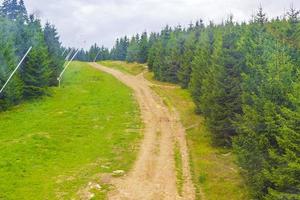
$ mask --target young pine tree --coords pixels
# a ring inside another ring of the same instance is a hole
[[[131,42],[130,40],[129,46],[127,50],[127,52],[126,61],[131,62],[135,62],[139,61],[140,57],[138,56],[140,56],[139,45],[138,40],[137,42],[136,37],[132,37]]]
[[[147,32],[144,32],[141,36],[141,38],[138,45],[139,47],[139,57],[137,61],[140,63],[146,63],[148,54],[148,37]]]
[[[182,49],[179,44],[179,37],[178,39],[174,33],[173,33],[167,43],[166,48],[166,53],[164,59],[163,65],[160,66],[160,72],[162,79],[160,80],[175,83],[179,82],[178,81],[177,74],[180,68],[181,62],[181,54],[183,50]]]
[[[3,35],[0,30],[0,47],[1,45],[0,52],[0,89],[3,86],[15,68],[17,64],[17,58],[15,55],[15,53],[12,40],[7,36]],[[23,84],[20,78],[20,76],[19,72],[17,72],[6,87],[4,91],[0,95],[0,111],[4,110],[13,105],[18,103],[21,100],[23,91]],[[0,21],[0,25],[1,27],[1,23]]]
[[[196,48],[196,44],[195,46],[196,40],[195,34],[194,32],[190,32],[188,35],[186,40],[185,40],[183,48],[182,63],[178,72],[178,79],[180,84],[182,88],[188,88],[192,71],[192,61],[193,61]]]
[[[242,53],[238,49],[239,36],[239,32],[238,27],[235,27],[232,21],[232,18],[230,18],[223,29],[222,42],[222,48],[219,56],[217,62],[220,66],[217,71],[213,72],[214,76],[219,73],[219,77],[217,77],[217,85],[214,99],[210,101],[215,103],[209,106],[212,110],[209,116],[209,120],[211,124],[213,132],[218,143],[226,145],[231,145],[231,141],[232,137],[236,134],[234,123],[238,114],[242,114],[241,103],[241,98],[242,90],[241,91],[242,78],[241,77],[244,60]]]
[[[293,89],[297,79],[294,72],[297,67],[293,65],[291,58],[288,55],[287,47],[274,38],[271,34],[267,32],[260,20],[250,26],[241,43],[244,49],[246,68],[243,77],[242,90],[243,88],[242,101],[243,116],[242,114],[237,124],[239,136],[235,139],[234,144],[240,166],[244,169],[253,192],[255,199],[268,199],[277,200],[286,199],[290,200],[299,198],[299,183],[295,177],[299,171],[299,160],[295,158],[299,155],[299,149],[293,145],[299,141],[299,116],[297,115],[299,98]]]
[[[50,86],[56,86],[58,83],[57,79],[59,75],[62,70],[63,63],[64,61],[62,56],[61,47],[61,43],[60,43],[58,34],[56,28],[48,23],[46,23],[44,30],[44,39],[47,47],[49,58],[48,57],[49,62],[50,78]]]
[[[34,47],[25,60],[24,64],[22,67],[22,79],[24,83],[24,98],[31,98],[45,94],[46,90],[50,83],[51,71],[49,67],[49,63],[48,59],[49,57],[47,47],[44,40],[44,35],[41,26],[40,21],[34,18],[34,16],[30,16],[30,20],[27,29],[28,33],[32,38],[31,42]]]
[[[189,89],[196,106],[196,112],[198,113],[202,113],[202,111],[200,107],[201,103],[200,99],[203,94],[202,88],[204,79],[208,74],[209,69],[211,65],[212,61],[213,45],[214,37],[211,29],[209,29],[204,32],[203,31],[201,38],[200,38],[198,43],[197,43],[195,55],[192,64],[192,69],[190,81],[189,85]]]
[[[163,45],[161,41],[162,40],[158,40],[152,47],[151,53],[152,51],[153,53],[153,61],[154,59],[153,63],[152,70],[154,74],[155,79],[159,80],[163,80],[163,74],[161,72],[161,68],[164,63],[164,50]]]

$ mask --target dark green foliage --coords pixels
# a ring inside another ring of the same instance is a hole
[[[2,87],[14,69],[16,65],[16,57],[11,39],[2,34],[2,31],[0,31],[0,47],[1,45],[0,52],[0,87]],[[0,111],[7,109],[10,106],[16,104],[21,100],[23,91],[22,84],[19,73],[15,73],[17,74],[12,78],[11,82],[3,92],[0,96]],[[0,22],[0,27],[2,27],[2,22]]]
[[[23,22],[28,20],[28,17],[26,8],[23,0],[20,0],[19,2],[16,0],[4,0],[1,7],[0,6],[1,15],[8,18],[8,19],[16,21],[17,20],[23,21]]]
[[[96,58],[96,62],[97,61],[99,54],[99,53],[101,49],[97,44],[93,44],[95,45],[91,46],[90,50],[88,52],[88,60],[90,61],[94,61]]]
[[[139,56],[140,51],[139,46],[139,42],[138,37],[132,37],[132,39],[130,41],[129,46],[127,50],[127,52],[126,61],[130,62],[134,62],[139,60],[140,57]]]
[[[192,71],[189,86],[190,84],[190,88],[191,94],[196,104],[196,112],[201,113],[200,104],[201,106],[200,98],[202,95],[202,90],[203,82],[206,77],[208,73],[212,58],[210,52],[211,54],[212,44],[214,44],[207,41],[209,41],[208,32],[211,30],[207,30],[203,35],[199,41],[196,48],[197,48],[195,55],[192,62]]]
[[[32,50],[19,69],[13,77],[3,92],[0,97],[0,110],[4,110],[13,105],[18,103],[23,99],[31,98],[42,95],[46,92],[46,87],[57,85],[57,75],[61,72],[63,63],[62,50],[58,35],[55,27],[47,23],[43,31],[40,21],[32,15],[29,18],[23,0],[18,1],[14,0],[5,0],[2,5],[0,11],[0,86],[2,87],[30,46],[33,46]]]
[[[25,66],[22,72],[22,79],[25,85],[24,88],[24,96],[27,98],[31,98],[39,96],[45,94],[47,86],[49,86],[51,73],[50,69],[48,68],[48,64],[47,60],[48,56],[46,53],[47,52],[45,47],[41,46],[38,46],[32,50],[28,56],[28,57],[25,62]]]
[[[162,64],[157,66],[158,70],[160,74],[160,79],[158,80],[165,81],[175,83],[179,82],[178,81],[177,74],[180,68],[180,58],[181,60],[180,52],[180,48],[175,36],[176,35],[172,35],[170,39],[167,42],[163,52],[164,52],[164,56],[161,61],[162,61]]]
[[[212,132],[215,144],[234,148],[239,163],[252,191],[254,199],[275,200],[300,200],[300,92],[299,68],[300,58],[300,34],[299,11],[291,7],[287,14],[287,18],[279,18],[268,20],[261,6],[256,16],[248,23],[234,23],[232,17],[220,25],[210,24],[206,27],[201,20],[185,29],[179,26],[173,29],[167,26],[158,34],[151,34],[148,43],[148,61],[149,70],[153,72],[156,79],[180,84],[184,88],[189,88],[196,105],[196,112],[200,113],[206,118],[206,123]],[[141,56],[138,39],[134,38],[130,43],[127,54],[127,61],[139,61]]]
[[[211,21],[206,27],[201,19],[186,29],[179,26],[172,28],[167,26],[159,33],[144,34],[134,36],[129,40],[127,36],[117,40],[114,46],[110,51],[95,44],[88,50],[80,50],[75,59],[86,61],[96,61],[109,59],[143,63],[148,62],[149,70],[153,72],[156,79],[180,84],[184,88],[188,88],[196,106],[196,112],[202,114],[213,135],[213,144],[231,147],[235,150],[238,162],[249,183],[254,199],[265,200],[300,200],[300,82],[299,78],[300,48],[300,34],[299,11],[292,7],[288,12],[285,18],[268,19],[260,6],[256,16],[248,23],[234,23],[232,17],[223,23],[215,26]],[[55,78],[61,69],[62,60],[60,55],[62,52],[55,28],[48,23],[43,31],[38,20],[32,18],[28,19],[26,10],[23,1],[5,0],[1,9],[0,28],[0,84],[2,85],[16,64],[18,59],[25,53],[29,46],[33,45],[34,49],[29,55],[22,67],[21,73],[17,73],[7,89],[0,98],[0,109],[4,109],[10,105],[19,102],[23,96],[29,98],[44,94],[47,87],[56,84]]]
[[[151,47],[157,42],[158,38],[158,34],[154,33],[151,33],[149,39],[148,46],[148,50],[147,61],[149,70],[152,71],[154,61],[156,56],[155,57],[156,52],[155,54],[156,49]]]
[[[2,15],[12,20],[15,20],[18,14],[18,4],[17,0],[4,0],[1,7],[1,11]]]
[[[110,58],[110,56],[109,49],[104,47],[103,45],[100,49],[96,58],[96,61],[109,60]]]
[[[196,33],[192,32],[187,35],[187,39],[184,42],[182,56],[182,60],[180,68],[177,75],[178,79],[179,82],[182,87],[182,88],[186,88],[189,86],[191,74],[192,72],[192,63],[196,49],[195,45],[196,39],[195,34]]]
[[[45,42],[45,37],[40,24],[40,21],[36,19],[31,15],[28,27],[29,33],[33,47],[33,50],[29,54],[24,63],[23,67],[21,71],[21,76],[24,83],[24,98],[30,98],[42,95],[46,92],[45,91],[46,87],[50,85],[50,79],[55,80],[56,75],[59,74],[59,71],[55,72],[54,69],[61,66],[53,66],[49,65],[49,61],[52,61],[52,65],[54,62],[54,60],[49,59],[49,53],[48,48]]]
[[[108,60],[110,59],[110,54],[109,49],[105,48],[104,46],[100,47],[96,44],[95,44],[90,47],[89,51],[85,51],[84,49],[81,49],[75,57],[74,60],[84,61],[89,62],[95,62],[99,61]],[[66,51],[69,52],[70,52],[70,50]]]
[[[243,112],[236,124],[238,128],[239,135],[235,141],[235,147],[238,153],[239,162],[246,171],[250,183],[253,188],[253,192],[256,198],[261,199],[294,199],[299,193],[299,182],[297,182],[297,177],[299,173],[299,159],[295,158],[299,155],[299,127],[299,117],[297,114],[299,104],[293,100],[299,101],[299,96],[294,96],[293,88],[295,83],[298,82],[298,74],[294,73],[298,67],[293,65],[286,46],[278,41],[259,24],[254,24],[249,27],[248,34],[245,35],[245,41],[246,69],[247,74],[243,74],[243,90],[242,94],[243,100],[242,104]]]
[[[123,37],[125,38],[117,39],[117,40],[115,45],[111,51],[111,59],[116,60],[120,60],[125,61],[127,56],[127,52],[129,45],[129,40],[127,36]],[[138,35],[136,39],[139,40],[139,36]]]
[[[88,52],[83,49],[80,49],[78,53],[74,59],[75,60],[84,61],[89,62],[90,60],[90,55],[89,57]],[[74,54],[74,50],[73,53],[70,57]],[[72,50],[70,49],[68,52],[69,52]]]
[[[144,63],[147,61],[148,57],[149,46],[150,44],[148,40],[148,36],[146,32],[145,32],[140,36],[138,33],[137,35],[132,37],[129,42],[126,36],[124,38],[118,39],[117,40],[115,45],[111,51],[110,54],[111,59],[116,60],[125,60],[129,62],[135,62]],[[152,35],[152,43],[154,39]]]
[[[161,66],[163,66],[164,58],[164,52],[163,45],[161,41],[157,41],[153,46],[154,51],[153,52],[153,63],[151,68],[154,73],[154,75],[157,80],[161,80],[163,79],[162,74],[160,71],[161,70]]]
[[[146,63],[148,55],[148,36],[146,32],[144,32],[141,36],[140,40],[138,44],[139,53],[139,57],[137,61],[140,63]]]
[[[44,39],[47,46],[49,59],[50,80],[50,86],[56,86],[58,82],[57,78],[62,70],[63,63],[64,61],[63,60],[61,48],[61,43],[60,43],[58,34],[56,28],[48,23],[46,23],[44,30]]]
[[[216,83],[214,84],[216,88],[212,91],[216,91],[213,97],[209,101],[207,107],[210,107],[211,112],[208,116],[208,121],[219,143],[227,145],[231,143],[232,136],[236,135],[236,131],[233,122],[236,121],[236,115],[241,114],[241,91],[242,93],[241,86],[242,81],[241,74],[244,62],[243,54],[238,50],[237,43],[239,39],[239,30],[236,26],[235,28],[233,23],[230,18],[226,25],[226,29],[223,30],[222,39],[222,46],[220,50],[220,55],[217,56],[216,65],[217,63],[217,69],[213,71],[213,75],[216,76]]]

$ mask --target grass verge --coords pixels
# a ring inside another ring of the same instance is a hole
[[[111,76],[92,68],[88,64],[73,62],[64,77],[61,88],[51,88],[51,96],[25,103],[5,112],[0,113],[0,199],[10,200],[27,199],[78,199],[78,192],[92,181],[98,181],[103,189],[95,193],[95,199],[104,199],[109,186],[103,185],[99,181],[102,174],[108,174],[116,170],[129,170],[135,160],[139,142],[141,138],[141,121],[138,106],[133,96],[133,91]]]
[[[152,87],[163,99],[165,103],[169,106],[175,107],[180,114],[181,120],[186,129],[188,146],[190,152],[193,181],[196,187],[197,195],[197,199],[201,199],[201,197],[205,197],[206,200],[245,200],[250,199],[248,190],[239,172],[239,169],[236,165],[234,156],[231,152],[231,150],[213,146],[212,141],[211,134],[205,125],[205,120],[201,116],[194,114],[195,106],[188,91],[177,87],[165,87],[165,83],[160,86],[158,81],[153,81],[153,73],[146,73],[144,77],[156,84]]]
[[[128,63],[120,61],[102,61],[98,63],[104,66],[109,67],[120,70],[120,71],[134,75],[137,75],[141,73],[145,70],[145,66],[144,64],[134,63]]]
[[[184,179],[183,176],[182,163],[182,159],[180,149],[178,142],[176,142],[174,148],[174,156],[176,171],[176,178],[177,190],[180,196],[182,196],[183,188],[183,183]]]

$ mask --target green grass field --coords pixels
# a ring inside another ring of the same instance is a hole
[[[102,199],[109,187],[99,182],[99,175],[106,173],[110,173],[116,170],[129,170],[135,158],[138,147],[138,143],[141,138],[141,121],[138,107],[131,90],[109,75],[100,72],[83,63],[73,62],[64,77],[61,88],[50,89],[51,96],[25,103],[6,112],[0,112],[0,200],[12,200],[65,199],[78,199],[78,192],[91,181],[98,182],[105,189],[96,192],[95,199]]]
[[[200,116],[195,114],[195,106],[188,91],[177,87],[172,88],[168,87],[161,87],[156,85],[152,88],[162,97],[164,102],[170,107],[175,107],[180,114],[181,120],[186,129],[188,144],[191,160],[192,173],[197,192],[197,199],[201,199],[201,193],[204,194],[205,199],[210,200],[245,200],[250,199],[249,196],[248,190],[239,172],[239,170],[235,163],[234,155],[230,151],[230,149],[225,149],[213,146],[212,144],[211,135],[208,129],[206,128],[204,119]],[[153,73],[146,73],[144,77],[156,84],[160,83],[157,81],[153,80]],[[179,183],[181,179],[177,177]]]
[[[137,63],[128,63],[120,61],[102,61],[98,63],[101,64],[107,67],[109,67],[117,69],[123,72],[128,73],[133,75],[137,75],[141,73],[145,70],[145,65]]]

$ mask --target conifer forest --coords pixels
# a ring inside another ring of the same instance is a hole
[[[88,96],[93,100],[82,99],[82,105],[77,104],[76,111],[64,111],[79,120],[84,120],[88,117],[81,117],[80,113],[92,112],[86,105],[95,105],[91,102],[109,102],[104,109],[96,112],[105,114],[107,107],[107,121],[111,117],[115,123],[106,124],[112,131],[123,128],[130,132],[136,126],[142,132],[147,130],[147,123],[144,130],[138,119],[139,108],[130,97],[130,91],[102,73],[100,77],[94,77],[97,72],[86,64],[111,62],[113,66],[120,62],[123,68],[129,65],[144,66],[142,70],[153,74],[153,83],[171,85],[164,88],[179,87],[188,93],[194,106],[193,114],[204,119],[201,123],[206,126],[212,139],[212,148],[221,148],[232,154],[238,171],[249,193],[249,199],[266,200],[300,200],[300,9],[292,6],[281,16],[269,18],[263,7],[258,5],[256,12],[248,21],[241,22],[235,19],[234,13],[220,23],[200,19],[193,23],[174,26],[167,25],[159,32],[143,32],[118,38],[111,48],[96,44],[92,45],[89,49],[65,46],[61,42],[58,29],[47,21],[44,25],[36,15],[28,13],[23,0],[4,0],[0,8],[0,88],[4,85],[10,75],[29,48],[33,47],[0,96],[0,179],[0,199],[23,199],[17,196],[18,191],[4,186],[5,182],[14,185],[13,181],[1,181],[2,176],[8,178],[13,168],[20,174],[19,178],[29,176],[14,163],[19,162],[18,152],[11,160],[5,159],[11,152],[6,143],[10,141],[8,135],[23,129],[13,130],[9,128],[19,125],[8,121],[18,109],[24,105],[56,98],[61,95],[58,79],[66,64],[74,58],[62,89],[69,87],[74,90],[69,99],[77,99],[76,90],[85,95],[84,91],[95,96]],[[136,148],[134,144],[139,142],[139,136],[127,135],[120,138],[110,136],[112,144],[106,148],[114,150],[110,154],[105,151],[96,153],[101,156],[107,153],[108,159],[114,156],[115,151],[119,150],[125,160],[119,161],[117,155],[114,161],[119,168],[135,172],[135,153],[131,154],[130,148]],[[78,199],[119,199],[109,195],[112,188],[102,193],[95,192],[96,196],[84,197]],[[41,139],[48,150],[52,148],[61,156],[58,143],[50,143],[51,135]],[[53,196],[28,196],[24,199],[77,199],[72,196],[55,196],[53,191]],[[99,81],[98,86],[89,85],[82,89],[71,81],[83,82],[90,76],[89,84]],[[84,134],[75,138],[63,139],[71,143],[85,136]],[[126,128],[118,126],[122,123],[137,123]],[[83,126],[71,121],[66,123],[71,127]],[[49,152],[43,162],[50,162],[52,157]],[[65,188],[76,188],[81,180]],[[205,197],[198,195],[198,199],[227,199]],[[120,94],[104,88],[105,84],[113,90],[120,91]],[[124,144],[117,147],[113,145],[123,140]],[[69,117],[65,116],[56,123],[63,122]],[[199,184],[201,189],[201,177],[195,177]],[[93,125],[87,122],[93,129],[97,129],[98,125]],[[14,184],[34,184],[26,181]],[[201,160],[201,156],[190,157],[192,163],[195,157]],[[94,151],[86,148],[76,153],[81,154],[85,150]],[[41,156],[45,150],[36,150],[41,152],[35,156]],[[109,114],[111,110],[115,110],[116,116]],[[123,191],[121,183],[115,187]],[[181,199],[191,199],[184,196],[184,191]],[[38,164],[32,170],[39,170]],[[77,165],[70,163],[74,170]],[[96,121],[97,113],[92,113]],[[102,164],[106,174],[106,165]],[[68,100],[59,99],[60,103]],[[46,112],[47,119],[52,119]],[[49,124],[49,131],[54,130]],[[92,137],[87,132],[85,137]],[[83,162],[85,156],[77,163]],[[62,129],[56,126],[58,132]],[[22,136],[26,141],[28,136]],[[137,151],[137,158],[141,155]],[[22,120],[31,120],[26,117]],[[92,160],[93,156],[86,158]],[[38,191],[44,191],[41,187]],[[86,147],[89,143],[82,145]]]

